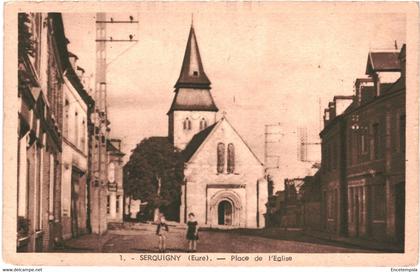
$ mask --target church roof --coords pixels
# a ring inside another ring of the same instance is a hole
[[[217,122],[212,125],[208,127],[200,132],[194,135],[193,137],[186,147],[183,152],[183,154],[185,161],[188,161],[201,145],[205,140],[207,137],[215,127],[218,122]]]
[[[263,164],[256,155],[247,143],[243,138],[230,123],[226,118],[227,117],[222,117],[220,120],[193,136],[193,137],[186,147],[183,152],[184,158],[186,163],[191,160],[195,154],[197,154],[201,146],[203,146],[207,139],[209,139],[213,133],[218,129],[223,122],[226,122],[233,131],[237,135],[259,164],[263,165]]]
[[[199,111],[218,111],[218,109],[209,90],[207,89],[189,89],[184,88],[175,90],[176,93],[169,112],[176,110]]]
[[[191,25],[190,31],[186,48],[185,52],[182,66],[179,78],[176,83],[175,88],[189,87],[196,88],[210,88],[211,83],[204,71],[203,67],[196,37],[193,25]]]

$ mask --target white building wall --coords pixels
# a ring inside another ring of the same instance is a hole
[[[216,122],[216,112],[206,111],[173,111],[173,126],[174,146],[180,149],[184,149],[191,139],[196,134],[200,131],[200,121],[203,117],[207,122],[207,126],[210,126]],[[187,117],[191,122],[191,130],[185,130],[183,126]]]
[[[265,226],[262,221],[257,227],[257,213],[264,214],[266,210],[265,203],[267,203],[267,193],[260,194],[260,200],[257,199],[257,181],[264,177],[264,168],[256,158],[238,135],[227,122],[223,121],[219,127],[214,131],[191,159],[186,168],[185,173],[187,182],[186,187],[186,206],[187,214],[193,211],[200,225],[206,224],[213,227],[217,226],[217,218],[211,217],[213,209],[217,209],[217,207],[210,207],[212,198],[218,193],[233,193],[238,196],[241,204],[240,219],[234,227],[256,228]],[[224,168],[224,173],[220,174],[217,173],[217,146],[220,141],[226,144],[226,150],[229,143],[233,143],[235,147],[235,169],[234,174],[226,174],[226,164]],[[265,182],[265,185],[261,184],[260,190],[267,191],[267,186]],[[231,188],[216,188],[219,186],[234,186]]]
[[[63,122],[67,122],[67,133],[63,134],[62,157],[62,169],[61,198],[61,209],[63,233],[63,238],[68,239],[72,237],[71,226],[71,183],[73,166],[85,173],[88,171],[88,156],[87,152],[88,148],[87,143],[87,107],[78,93],[67,79],[65,77],[65,84],[63,84],[63,106],[67,98],[68,102],[68,118],[63,116]],[[79,207],[79,209],[85,209],[88,207]],[[79,188],[79,190],[85,190],[85,188]],[[63,115],[67,114],[64,110]],[[88,204],[85,200],[84,204]]]
[[[67,120],[68,133],[64,134],[64,137],[72,143],[76,147],[85,153],[87,153],[88,144],[87,137],[87,106],[74,88],[68,80],[69,79],[65,78],[65,83],[63,87],[64,93],[64,99],[63,103],[64,105],[66,98],[69,104],[68,116]],[[66,116],[63,116],[63,122],[66,122]],[[81,141],[83,137],[84,141]],[[65,111],[63,114],[65,115]]]
[[[27,181],[28,177],[27,168],[27,137],[29,136],[24,136],[19,142],[19,178],[18,205],[18,216],[22,217],[27,218],[27,200],[28,202],[27,195],[28,186]]]
[[[124,199],[123,182],[123,167],[121,157],[109,154],[108,159],[109,157],[108,170],[113,168],[109,166],[112,164],[114,165],[113,170],[113,173],[110,173],[111,170],[109,170],[108,177],[109,181],[111,181],[110,179],[113,175],[113,182],[115,182],[117,186],[117,190],[113,191],[108,189],[109,203],[109,213],[107,213],[107,222],[123,222]]]

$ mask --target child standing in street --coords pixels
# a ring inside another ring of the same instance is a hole
[[[169,230],[164,214],[161,213],[159,219],[157,226],[156,235],[160,236],[159,237],[159,252],[164,253],[165,253],[166,249],[166,244],[167,232],[169,232]]]
[[[195,217],[194,213],[189,213],[188,218],[187,227],[188,225],[187,232],[188,248],[188,252],[196,252],[196,249],[198,237],[198,224],[196,220],[195,221]]]

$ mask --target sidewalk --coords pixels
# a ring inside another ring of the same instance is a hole
[[[371,250],[379,252],[403,252],[402,248],[396,244],[390,243],[385,243],[376,241],[345,237],[339,237],[325,232],[304,230],[300,228],[290,228],[286,229],[278,227],[271,227],[273,228],[257,229],[237,229],[227,230],[227,232],[234,232],[239,234],[256,236],[286,241],[306,242],[309,243],[327,245],[366,250]],[[210,232],[216,232],[221,230],[209,229]]]
[[[352,237],[345,237],[339,236],[332,234],[319,231],[309,230],[305,230],[304,233],[309,236],[315,237],[319,239],[338,242],[344,244],[355,246],[362,248],[373,250],[396,253],[404,251],[404,247],[396,243],[384,242],[375,241]]]
[[[103,235],[93,234],[86,234],[79,237],[68,240],[63,241],[63,246],[54,250],[54,252],[91,252],[89,253],[98,252],[102,252],[104,246],[106,242],[113,238],[113,235],[107,232]]]

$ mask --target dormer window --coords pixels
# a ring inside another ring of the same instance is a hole
[[[205,129],[206,127],[207,129],[207,120],[206,122],[205,118],[202,118],[200,121],[200,131]]]
[[[183,125],[183,129],[186,130],[191,130],[191,121],[188,117],[184,120]]]
[[[198,76],[198,71],[193,71],[193,75],[196,76]]]

